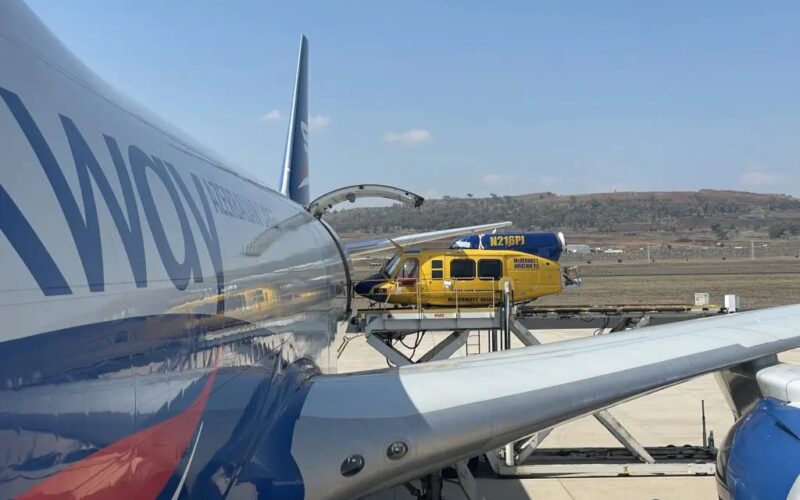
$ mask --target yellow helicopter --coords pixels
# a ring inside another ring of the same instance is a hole
[[[376,302],[419,307],[428,306],[473,307],[497,304],[503,300],[503,292],[506,281],[510,284],[514,302],[525,302],[544,296],[561,292],[565,285],[577,285],[580,281],[573,267],[563,272],[558,260],[565,245],[562,233],[502,233],[489,235],[474,235],[455,240],[448,249],[423,250],[398,248],[398,252],[384,264],[380,271],[358,282],[355,286],[356,293]]]

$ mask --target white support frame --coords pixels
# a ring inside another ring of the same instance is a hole
[[[449,358],[466,344],[471,331],[482,330],[501,332],[505,328],[526,346],[535,346],[543,344],[537,337],[512,315],[508,318],[501,309],[443,312],[395,310],[372,311],[366,314],[365,334],[367,342],[397,367]],[[509,444],[497,451],[486,455],[495,473],[499,476],[531,476],[554,475],[580,476],[627,475],[710,475],[715,473],[715,464],[710,462],[657,462],[651,453],[607,410],[601,410],[592,415],[640,462],[636,463],[606,463],[601,461],[590,463],[556,463],[529,464],[525,463],[554,429],[550,428]],[[391,345],[391,339],[422,331],[452,331],[448,336],[419,358],[416,362]],[[462,489],[469,500],[485,500],[465,461],[454,464]],[[647,313],[637,318],[625,318],[612,328],[609,333],[646,326],[651,318]]]

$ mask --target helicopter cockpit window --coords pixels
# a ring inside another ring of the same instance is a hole
[[[403,266],[397,278],[417,278],[418,274],[418,259],[414,258],[408,258],[403,262]]]
[[[400,255],[396,254],[389,260],[386,263],[380,272],[387,278],[391,278],[397,269],[399,263]]]

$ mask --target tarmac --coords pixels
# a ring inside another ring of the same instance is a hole
[[[645,446],[681,445],[685,444],[698,445],[702,444],[701,401],[705,402],[707,429],[713,432],[716,445],[720,447],[733,421],[733,417],[712,375],[706,375],[611,408],[611,413]],[[507,478],[479,477],[478,483],[487,500],[506,499],[568,499],[572,500],[605,499],[717,499],[715,478],[711,476],[681,476],[661,477],[647,476],[643,477],[607,477]],[[546,438],[541,447],[578,447],[597,446],[620,447],[618,443],[593,417],[589,416],[558,427]],[[347,334],[351,338],[338,361],[338,372],[343,373],[382,368],[388,366],[385,358],[367,344],[363,335]],[[543,330],[534,333],[545,343],[590,336],[595,330]],[[427,332],[416,351],[417,358],[444,338],[447,332]],[[372,500],[395,499],[414,499],[404,487],[398,487],[389,491],[368,497]],[[458,485],[445,482],[444,497],[449,500],[466,498]],[[800,364],[800,349],[782,354],[780,360]],[[484,336],[481,348],[486,351],[488,342]],[[522,347],[515,337],[511,347]],[[465,356],[464,347],[453,356]],[[408,337],[406,343],[411,344],[414,337]],[[635,335],[635,330],[624,334]],[[341,346],[341,338],[335,344]]]

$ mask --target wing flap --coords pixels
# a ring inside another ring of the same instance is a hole
[[[532,433],[694,377],[800,346],[800,305],[796,305],[645,328],[636,331],[518,349],[503,352],[358,374],[315,378],[294,431],[292,453],[305,479],[308,497],[346,498],[384,489],[498,447]],[[339,465],[348,455],[361,454],[366,466],[355,476],[344,478],[339,472]],[[393,461],[386,458],[386,447],[399,439],[410,447],[406,457]],[[324,448],[314,445],[325,441]]]

